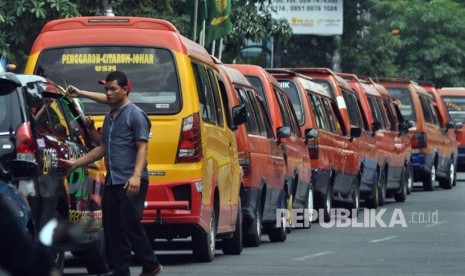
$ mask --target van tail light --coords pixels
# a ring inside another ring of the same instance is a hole
[[[16,134],[16,142],[15,146],[16,146],[17,159],[22,160],[36,162],[37,147],[33,137],[29,122],[21,124],[17,129]]]
[[[200,114],[196,113],[182,119],[182,123],[176,159],[176,163],[193,163],[198,162],[202,159],[203,155],[202,150],[202,145],[200,123],[199,115]]]
[[[239,163],[242,168],[243,174],[243,178],[249,178],[251,175],[251,162],[250,153],[241,151],[242,152],[238,152],[238,157]]]
[[[313,142],[309,141],[307,145],[309,153],[310,158],[315,160],[318,159],[319,155],[318,143],[315,138],[314,140],[316,140]]]
[[[427,137],[426,133],[422,132],[419,132],[415,133],[412,139],[411,147],[414,148],[423,148],[427,147]]]

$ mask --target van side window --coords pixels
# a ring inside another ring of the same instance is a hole
[[[245,76],[246,78],[253,87],[257,90],[259,94],[265,102],[265,106],[267,110],[268,107],[267,100],[262,82],[261,82],[260,78],[253,76]]]
[[[209,81],[205,67],[196,63],[192,63],[194,74],[196,80],[198,96],[199,96],[199,105],[201,114],[203,121],[215,124],[217,123],[217,115],[216,117],[217,112],[215,107],[213,93]]]
[[[249,96],[251,104],[252,104],[253,108],[256,112],[262,119],[264,130],[264,135],[268,138],[275,138],[274,136],[270,118],[268,113],[266,110],[264,101],[258,96],[251,91],[248,90],[247,92]]]
[[[351,93],[347,91],[344,90],[342,91],[343,97],[347,105],[347,110],[351,124],[359,127],[363,129],[366,129],[363,123],[362,117],[357,101],[356,97]]]
[[[369,97],[368,100],[368,104],[369,102],[370,109],[373,119],[373,121],[381,123],[381,125],[382,129],[386,129],[386,119],[383,115],[379,105],[376,99],[374,98]]]
[[[218,125],[223,126],[223,107],[222,103],[220,99],[220,94],[218,88],[217,79],[216,75],[211,69],[207,69],[209,76],[214,98],[214,102],[216,107],[216,113]]]
[[[325,109],[330,127],[330,129],[332,133],[341,134],[341,127],[338,121],[336,116],[333,112],[332,108],[331,107],[330,100],[326,98],[322,98],[323,105]]]
[[[229,102],[225,85],[221,77],[218,77],[219,90],[221,94],[221,97],[223,105],[226,109],[226,110],[225,114],[228,127],[232,130],[234,128],[233,123],[231,111],[229,107]]]
[[[316,96],[311,94],[308,94],[311,106],[312,106],[313,112],[315,116],[316,122],[318,128],[321,129],[329,130],[329,128],[326,121],[322,105],[320,101],[319,97]]]
[[[426,122],[437,125],[437,118],[436,114],[433,109],[429,100],[422,96],[419,96],[420,101],[423,112],[425,119]]]
[[[244,89],[242,88],[235,87],[235,91],[240,101],[240,103],[245,105],[247,113],[247,120],[245,124],[246,126],[247,132],[250,134],[254,134],[258,135],[260,132],[258,125],[258,121],[251,105]]]
[[[294,112],[292,108],[292,105],[284,92],[279,91],[275,88],[272,90],[274,90],[276,97],[278,101],[278,104],[283,121],[284,125],[290,127],[292,133],[293,133],[298,137],[300,137],[300,128],[299,130],[297,119]]]

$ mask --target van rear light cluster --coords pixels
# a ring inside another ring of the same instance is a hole
[[[16,146],[17,159],[22,160],[36,162],[37,147],[33,137],[29,122],[21,124],[17,129],[16,134],[16,142],[15,146]]]
[[[182,163],[191,162],[193,163],[198,162],[202,159],[203,155],[202,150],[202,145],[200,123],[199,114],[195,113],[183,119],[181,129],[176,160],[176,163]]]
[[[427,137],[426,133],[422,132],[419,132],[415,133],[412,139],[411,146],[413,148],[423,148],[427,147]]]
[[[239,165],[241,166],[243,175],[243,178],[249,178],[251,175],[251,161],[250,154],[247,152],[240,151],[242,152],[238,152],[238,157]]]

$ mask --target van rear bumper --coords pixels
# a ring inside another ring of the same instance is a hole
[[[411,160],[412,165],[414,174],[414,181],[422,181],[423,178],[431,173],[431,169],[433,165],[434,160],[432,155],[430,155],[419,153],[412,153]]]
[[[209,223],[212,211],[210,204],[205,204],[203,198],[203,194],[197,190],[195,183],[201,180],[196,180],[189,183],[153,184],[149,185],[145,205],[141,221],[146,226],[155,225],[159,228],[171,228],[175,225],[194,225],[194,228],[201,228],[204,232],[209,232]],[[185,230],[181,230],[180,232],[185,232]]]

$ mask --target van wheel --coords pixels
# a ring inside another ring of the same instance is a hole
[[[194,257],[197,261],[202,262],[211,262],[214,258],[216,238],[216,213],[214,208],[213,208],[211,217],[210,222],[210,228],[207,234],[202,231],[195,232],[192,236],[192,243],[193,249],[192,247]]]
[[[222,244],[222,250],[224,254],[229,255],[237,255],[241,254],[243,248],[242,231],[242,220],[243,222],[242,212],[241,199],[239,198],[238,202],[238,206],[237,217],[235,225],[235,230],[233,234],[232,238],[227,239],[223,239]]]
[[[413,175],[413,168],[411,164],[409,162],[408,168],[408,172],[407,189],[407,194],[410,194],[412,192],[413,188],[413,182],[414,184]]]
[[[423,180],[423,189],[426,191],[433,191],[434,189],[435,184],[436,180],[436,169],[434,165],[433,165],[431,169],[431,171]]]
[[[394,194],[395,201],[398,202],[404,202],[406,199],[407,193],[407,189],[409,178],[409,174],[408,169],[405,165],[403,168],[401,182],[400,184],[401,186],[398,192]]]
[[[84,256],[87,258],[86,263],[86,267],[88,274],[101,274],[106,273],[110,271],[108,264],[106,261],[105,248],[105,242],[104,237],[103,230],[100,230],[99,237],[90,248],[86,251]]]
[[[450,167],[449,170],[449,174],[447,178],[445,179],[439,179],[439,183],[442,188],[447,189],[452,189],[453,186],[455,181],[455,169],[453,160],[451,159]]]
[[[303,228],[311,228],[313,220],[314,220],[313,214],[314,208],[314,202],[313,185],[314,184],[310,183],[309,188],[307,193],[306,206],[305,204],[304,214],[304,218],[301,225],[303,225]],[[306,216],[308,217],[305,218],[305,215]]]
[[[63,273],[64,268],[65,256],[65,252],[62,250],[57,250],[51,249],[49,253],[53,261],[54,265],[55,268],[61,273]]]
[[[380,174],[379,179],[379,183],[378,206],[382,206],[385,204],[386,198],[386,187],[387,183],[386,174],[383,170]]]
[[[287,236],[288,220],[293,218],[288,218],[287,214],[285,217],[281,218],[279,222],[280,226],[269,230],[269,237],[270,241],[275,242],[282,242],[286,240]],[[288,210],[287,206],[289,206],[289,202],[291,202],[290,204],[292,207],[292,197],[288,195],[286,191],[284,191],[284,205]]]
[[[332,183],[330,182],[329,181],[328,186],[326,192],[324,196],[323,201],[324,202],[318,205],[323,207],[323,221],[327,223],[331,221],[331,212],[333,208],[332,195]],[[321,213],[320,211],[319,214]]]
[[[261,202],[260,199],[255,210],[255,219],[252,224],[252,233],[247,235],[244,235],[243,240],[245,246],[250,247],[257,247],[259,246],[261,242],[262,228],[262,211]]]
[[[360,178],[357,177],[356,181],[353,188],[352,195],[352,202],[350,205],[350,216],[351,218],[355,218],[358,216],[360,208],[360,192],[359,188],[360,184]]]
[[[372,195],[364,201],[367,208],[373,209],[377,209],[379,201],[379,194],[380,190],[379,185],[379,177],[377,177],[371,193]]]

